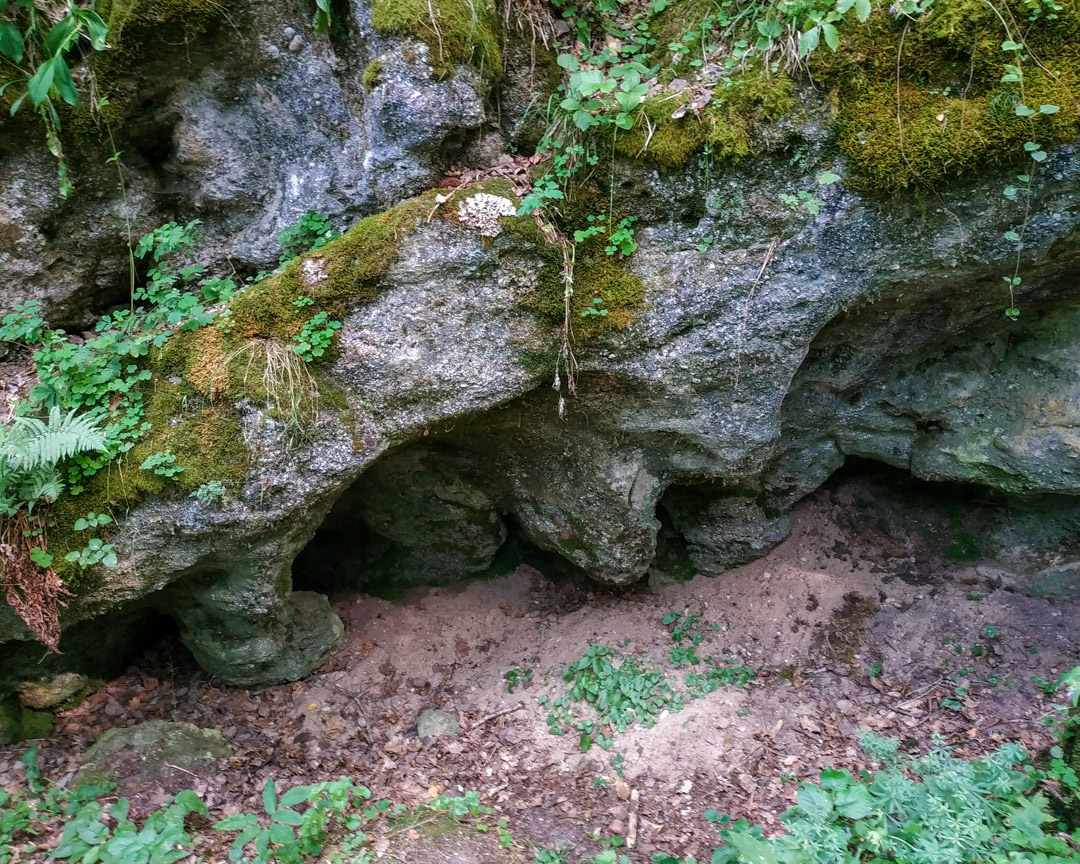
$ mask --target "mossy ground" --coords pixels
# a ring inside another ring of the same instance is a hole
[[[459,65],[467,64],[477,68],[485,79],[492,81],[501,76],[502,66],[500,43],[501,22],[493,0],[386,0],[372,0],[371,25],[381,34],[415,37],[429,46],[429,60],[437,77],[448,77]]]

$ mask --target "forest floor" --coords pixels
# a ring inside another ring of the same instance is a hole
[[[1067,584],[1064,598],[1015,591],[994,567],[953,562],[922,533],[883,527],[880,517],[853,518],[851,505],[877,493],[854,482],[819,491],[796,507],[791,537],[761,560],[712,578],[699,577],[652,593],[645,589],[595,593],[552,581],[528,565],[496,579],[414,591],[399,602],[354,594],[333,599],[346,627],[346,642],[323,669],[303,681],[254,693],[214,686],[176,643],[158,647],[77,707],[59,715],[55,737],[39,742],[43,773],[57,782],[69,781],[87,746],[108,729],[160,718],[220,730],[235,752],[214,775],[175,774],[150,783],[135,777],[117,791],[132,796],[134,810],[151,810],[180,787],[200,792],[216,817],[255,807],[265,778],[273,775],[279,788],[349,775],[379,797],[411,806],[474,789],[494,812],[486,821],[505,819],[509,834],[416,825],[389,833],[377,848],[383,860],[407,862],[532,862],[535,848],[571,848],[570,862],[590,860],[613,838],[633,841],[619,848],[636,863],[659,851],[708,860],[717,832],[703,814],[715,810],[779,831],[778,815],[794,803],[797,782],[816,779],[824,767],[866,768],[857,740],[860,728],[903,739],[905,748],[925,752],[937,735],[968,757],[1016,740],[1035,754],[1051,742],[1043,721],[1053,704],[1040,686],[1080,662],[1080,584]],[[590,645],[608,646],[669,678],[673,686],[651,729],[635,723],[623,732],[602,722],[584,743],[578,730],[551,735],[548,720],[596,718],[584,703],[554,704],[569,688],[560,671],[581,659]],[[737,671],[739,663],[756,671],[751,681],[692,698],[685,675],[713,668]],[[455,714],[463,732],[423,741],[416,734],[417,715],[427,708]],[[0,750],[0,786],[17,781],[24,745]],[[696,633],[698,665],[681,662]],[[607,749],[591,743],[598,732],[611,736]]]

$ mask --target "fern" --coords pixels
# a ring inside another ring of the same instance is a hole
[[[31,471],[39,467],[54,467],[62,460],[83,452],[105,450],[105,437],[99,426],[100,418],[78,413],[75,409],[65,415],[55,406],[50,410],[48,423],[29,417],[20,417],[13,422],[0,442],[0,458],[6,459],[12,468]]]
[[[65,415],[56,406],[50,409],[48,423],[36,418],[18,417],[10,424],[0,428],[0,513],[13,517],[24,506],[29,513],[39,501],[54,502],[63,491],[64,485],[56,470],[57,465],[65,459],[80,453],[106,450],[105,436],[99,425],[101,419],[72,411]]]

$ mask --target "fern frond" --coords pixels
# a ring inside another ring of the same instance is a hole
[[[0,445],[0,455],[11,467],[28,472],[44,467],[50,469],[63,460],[79,453],[105,450],[105,435],[99,427],[100,418],[72,411],[65,415],[55,405],[50,411],[48,424],[36,418],[24,417],[16,418],[7,430],[6,439]]]

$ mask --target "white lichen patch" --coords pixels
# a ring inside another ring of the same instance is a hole
[[[311,286],[324,281],[328,278],[325,259],[319,258],[310,258],[304,260],[301,264],[301,281],[306,286]]]
[[[515,216],[517,208],[512,201],[504,197],[483,193],[479,193],[464,201],[460,202],[458,209],[458,214],[462,224],[479,231],[482,237],[496,237],[502,232],[498,222],[499,217]]]

